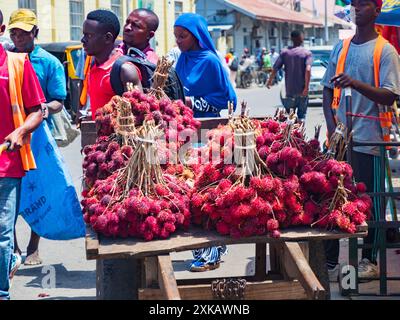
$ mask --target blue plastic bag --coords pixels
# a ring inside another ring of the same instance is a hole
[[[32,138],[31,145],[37,167],[37,169],[29,172],[22,180],[20,208],[20,213],[35,233],[42,237],[52,240],[68,240],[80,238],[85,236],[85,226],[81,209],[77,194],[72,179],[61,154],[51,133],[45,120],[38,129],[33,133]]]

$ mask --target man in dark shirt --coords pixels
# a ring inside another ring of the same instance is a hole
[[[309,87],[311,76],[312,55],[310,51],[302,47],[304,40],[304,33],[296,30],[291,33],[291,38],[294,46],[283,50],[273,67],[273,71],[267,84],[268,90],[273,84],[273,82],[278,71],[284,66],[285,70],[286,98],[283,104],[288,113],[292,109],[297,110],[298,121],[304,122],[306,117],[308,102]]]

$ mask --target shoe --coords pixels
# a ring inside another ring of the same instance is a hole
[[[12,254],[11,268],[9,276],[10,284],[10,289],[12,285],[12,281],[17,271],[21,265],[22,261],[21,255],[13,253],[15,254]]]
[[[330,282],[338,282],[339,274],[340,270],[340,266],[338,263],[334,268],[330,269],[328,268],[329,283]]]
[[[219,268],[220,266],[220,262],[212,263],[206,263],[205,261],[199,260],[197,260],[193,262],[190,267],[190,272],[202,272],[214,270]]]
[[[379,276],[379,271],[378,266],[370,262],[369,259],[363,258],[359,264],[358,269],[358,275],[359,279],[368,278],[378,278]]]

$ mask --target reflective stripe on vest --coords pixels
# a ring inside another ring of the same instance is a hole
[[[25,114],[22,94],[22,88],[24,73],[24,68],[26,60],[28,60],[28,55],[26,54],[7,52],[7,60],[9,76],[9,91],[12,109],[14,127],[17,128],[21,127],[24,123],[27,115]],[[36,165],[30,145],[30,141],[31,135],[27,135],[23,142],[24,144],[20,150],[21,160],[25,171],[36,169]]]

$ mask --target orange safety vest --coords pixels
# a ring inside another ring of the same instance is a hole
[[[379,106],[379,115],[381,127],[382,128],[383,140],[386,142],[390,142],[390,130],[392,126],[392,122],[393,114],[390,107],[384,106]],[[378,37],[374,51],[374,81],[376,87],[380,87],[380,63],[383,50],[384,46],[389,42],[381,36]],[[345,64],[352,38],[348,38],[343,41],[343,48],[338,60],[336,71],[336,75],[337,74],[343,73],[345,69]],[[336,111],[339,107],[341,98],[342,88],[338,88],[334,87],[334,94],[332,104],[332,109],[335,115],[336,120]]]
[[[84,72],[84,77],[82,90],[80,98],[80,104],[81,106],[85,106],[87,102],[88,92],[88,81],[90,68],[92,64],[92,58],[91,56],[87,56],[85,61]]]
[[[22,93],[22,89],[24,74],[24,69],[25,63],[28,59],[28,55],[26,54],[7,52],[7,58],[9,77],[9,91],[13,117],[14,127],[17,128],[21,127],[24,123],[26,118],[23,101]],[[24,140],[24,144],[20,150],[21,160],[25,171],[36,169],[36,165],[30,145],[30,141],[31,135],[27,135]]]

